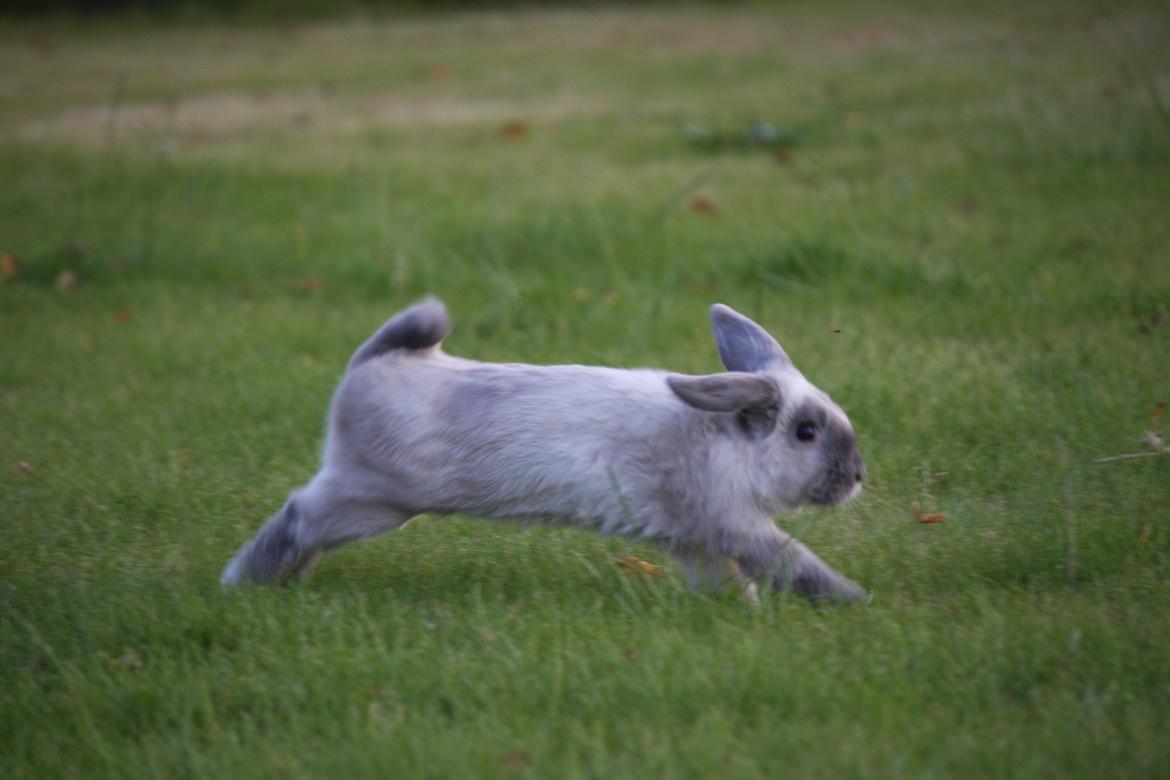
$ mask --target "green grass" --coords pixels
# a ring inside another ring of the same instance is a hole
[[[1170,16],[1156,6],[930,5],[510,12],[243,28],[12,23],[0,29],[0,247],[24,266],[0,291],[0,775],[61,776],[1152,777],[1170,774],[1170,458],[1093,463],[1100,456],[1139,451],[1156,402],[1170,399],[1170,47]],[[432,518],[327,558],[309,583],[221,595],[215,579],[234,550],[314,471],[328,398],[352,350],[392,312],[429,291],[444,297],[456,320],[448,351],[473,358],[717,370],[705,307],[719,299],[769,326],[808,376],[850,410],[870,469],[869,488],[857,505],[780,520],[832,564],[877,594],[868,608],[822,611],[782,596],[753,608],[734,597],[690,593],[674,565],[653,549],[565,530]],[[686,142],[688,122],[730,134],[758,119],[800,134],[788,165],[754,150],[709,151]],[[614,562],[630,553],[667,565],[664,579],[629,578]],[[509,143],[499,129],[515,117],[528,121],[528,137]],[[948,514],[938,526],[915,523],[913,507]],[[691,210],[695,195],[717,204],[714,215]]]

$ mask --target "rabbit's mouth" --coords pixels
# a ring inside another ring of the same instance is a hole
[[[833,505],[852,500],[860,493],[866,474],[865,466],[859,455],[855,454],[847,460],[836,462],[808,492],[808,502],[813,505]]]

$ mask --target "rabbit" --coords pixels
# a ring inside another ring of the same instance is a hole
[[[603,367],[482,363],[448,355],[440,348],[451,327],[447,309],[430,297],[391,318],[355,352],[332,400],[321,468],[228,564],[220,580],[225,588],[244,581],[264,583],[307,572],[323,552],[398,528],[420,514],[454,514],[573,524],[658,544],[676,557],[694,586],[742,587],[749,598],[757,599],[756,581],[818,601],[867,602],[871,596],[776,526],[773,516],[807,505],[833,505],[857,496],[867,473],[847,414],[799,372],[774,338],[756,323],[723,304],[713,304],[709,315],[725,372],[702,376]]]

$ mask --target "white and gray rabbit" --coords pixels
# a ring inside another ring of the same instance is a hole
[[[842,410],[802,376],[776,341],[756,323],[720,303],[710,309],[714,335],[726,372],[703,376],[598,367],[483,363],[447,355],[440,348],[451,326],[442,302],[430,298],[394,316],[355,352],[332,402],[321,468],[229,563],[220,580],[226,587],[243,581],[270,582],[308,569],[324,551],[396,529],[420,514],[453,514],[575,524],[654,543],[675,554],[694,583],[738,583],[754,598],[756,580],[817,599],[865,602],[869,595],[775,525],[774,516],[803,506],[837,504],[858,494],[866,472],[851,424]]]

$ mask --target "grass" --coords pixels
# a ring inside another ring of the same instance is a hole
[[[868,5],[501,12],[240,28],[15,22],[0,28],[0,245],[23,269],[0,286],[0,772],[5,776],[317,776],[1154,777],[1170,773],[1169,459],[1093,463],[1098,457],[1139,450],[1156,402],[1170,398],[1170,121],[1170,17],[1156,5]],[[448,351],[485,360],[651,365],[701,373],[717,369],[705,308],[720,299],[767,324],[806,373],[851,412],[871,471],[859,504],[780,520],[827,560],[877,594],[865,609],[819,610],[782,596],[753,608],[736,598],[689,593],[676,567],[653,549],[572,531],[433,518],[327,558],[309,583],[221,595],[215,578],[231,554],[314,468],[327,401],[351,351],[393,311],[429,291],[444,297],[456,320]],[[762,149],[708,150],[687,142],[687,123],[730,134],[762,119],[800,138],[783,165]],[[629,577],[614,563],[629,553],[667,565],[664,579]],[[939,525],[916,524],[913,507],[948,515]],[[523,139],[507,140],[500,127],[519,118]]]

